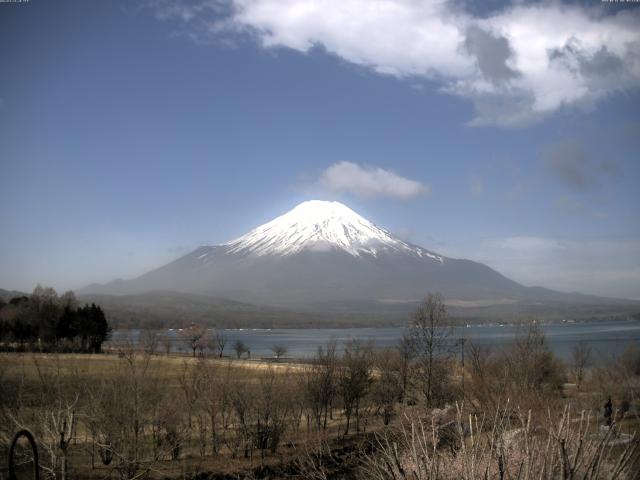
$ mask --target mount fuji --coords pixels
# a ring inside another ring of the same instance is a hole
[[[526,287],[507,278],[486,265],[469,260],[450,258],[402,240],[372,223],[341,203],[313,200],[300,204],[288,212],[232,241],[219,245],[203,246],[172,262],[132,280],[119,280],[103,285],[92,285],[82,290],[81,294],[133,295],[156,291],[166,291],[201,295],[279,308],[301,308],[346,309],[367,306],[411,305],[430,292],[441,292],[450,303],[461,305],[502,305],[520,303],[564,303],[601,304],[602,298],[571,293],[561,293],[539,287]]]

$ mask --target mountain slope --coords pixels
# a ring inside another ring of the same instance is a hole
[[[12,298],[24,296],[28,296],[29,294],[22,292],[13,290],[9,290],[1,289],[0,287],[0,299],[1,299],[5,302],[9,302]]]
[[[449,258],[399,239],[338,202],[309,201],[236,239],[222,245],[204,246],[168,264],[134,279],[87,287],[81,293],[97,293],[117,295],[132,294],[161,290],[222,297],[248,303],[289,308],[332,307],[338,305],[411,304],[433,290],[441,292],[451,301],[482,302],[500,304],[518,302],[562,302],[601,303],[602,299],[576,294],[566,294],[545,289],[524,287],[485,265],[468,260]]]
[[[105,310],[110,324],[115,328],[149,328],[178,327],[193,323],[225,328],[274,328],[322,326],[359,325],[369,325],[382,322],[383,318],[377,319],[355,315],[343,316],[337,319],[319,312],[298,311],[251,305],[210,296],[166,291],[154,291],[133,295],[119,295],[85,294],[78,297],[81,303],[97,303]],[[400,324],[400,314],[393,318]],[[384,321],[389,322],[388,316]]]

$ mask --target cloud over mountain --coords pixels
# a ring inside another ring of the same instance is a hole
[[[354,194],[363,197],[393,197],[401,199],[407,199],[429,193],[430,187],[420,182],[403,177],[391,171],[376,167],[362,166],[355,163],[343,161],[333,164],[321,174],[320,185],[334,192]]]

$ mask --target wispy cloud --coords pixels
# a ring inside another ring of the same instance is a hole
[[[617,10],[561,4],[557,2],[515,3],[482,18],[466,10],[462,2],[411,0],[208,0],[177,4],[156,0],[158,18],[178,20],[201,35],[212,36],[244,34],[256,39],[263,48],[289,48],[305,53],[320,48],[349,62],[363,66],[379,73],[409,80],[413,86],[422,81],[438,82],[444,92],[470,99],[476,107],[476,115],[469,123],[476,126],[489,125],[516,126],[538,121],[564,107],[590,105],[613,92],[640,87],[640,9]]]
[[[393,197],[401,199],[407,199],[429,193],[431,187],[418,181],[405,178],[391,171],[380,168],[360,165],[350,162],[340,162],[332,165],[322,172],[319,183],[323,187],[331,191],[339,193],[349,193],[364,197]]]

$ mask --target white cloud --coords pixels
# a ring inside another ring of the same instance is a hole
[[[582,293],[636,299],[640,299],[640,239],[635,238],[612,240],[579,240],[532,236],[514,236],[489,239],[475,243],[448,248],[447,254],[479,261],[488,265],[510,278],[530,286],[536,285],[563,291],[578,291]]]
[[[413,84],[426,80],[438,82],[444,91],[470,99],[476,105],[476,116],[470,121],[471,125],[495,124],[505,126],[523,125],[539,120],[566,106],[589,106],[599,99],[615,92],[640,86],[640,12],[637,8],[614,11],[605,5],[595,8],[549,2],[509,5],[481,19],[464,10],[463,3],[437,0],[227,0],[203,0],[194,7],[192,2],[182,8],[167,8],[165,0],[157,0],[161,19],[174,18],[197,30],[198,34],[219,37],[222,31],[251,34],[265,48],[288,48],[307,53],[318,47],[345,60],[380,73],[408,80]]]
[[[357,0],[237,0],[234,20],[238,25],[253,28],[265,47],[282,46],[306,52],[318,45],[351,62],[368,66],[379,72],[398,76],[425,75],[430,73],[443,72],[462,76],[470,70],[469,62],[456,51],[464,38],[457,24],[458,20],[448,13],[445,2],[428,2]]]
[[[379,168],[359,165],[351,162],[339,162],[328,167],[322,174],[320,180],[321,186],[335,192],[350,193],[363,197],[391,197],[406,199],[429,193],[430,187],[417,181],[402,177],[393,172]]]

